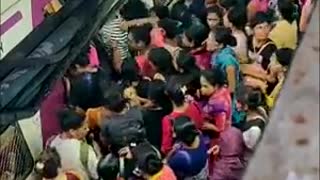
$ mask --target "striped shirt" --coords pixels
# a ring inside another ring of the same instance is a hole
[[[106,46],[110,46],[110,41],[114,41],[117,42],[119,51],[121,52],[121,57],[122,59],[126,59],[128,55],[128,33],[120,28],[121,24],[123,21],[123,19],[122,18],[118,16],[113,19],[105,23],[101,29],[100,28],[99,35],[100,35],[102,40],[105,45]]]

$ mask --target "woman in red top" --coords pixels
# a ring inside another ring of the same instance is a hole
[[[149,24],[147,24],[142,26],[132,27],[129,31],[128,37],[128,41],[129,47],[133,50],[137,52],[137,57],[136,55],[135,59],[138,65],[139,69],[141,75],[146,77],[153,78],[155,71],[153,67],[151,65],[148,59],[148,54],[151,48],[151,38],[150,33],[153,27]]]
[[[211,53],[207,51],[204,45],[205,40],[208,38],[209,32],[209,27],[208,29],[205,25],[198,23],[200,24],[194,24],[189,27],[184,33],[182,41],[184,47],[189,48],[190,50],[190,54],[194,57],[196,61],[196,65],[202,70],[206,70],[210,69],[210,67]]]
[[[195,102],[187,102],[185,96],[185,95],[182,89],[184,89],[177,82],[169,81],[167,86],[166,91],[167,94],[170,99],[173,106],[173,111],[168,115],[163,118],[162,123],[162,142],[161,149],[162,153],[166,154],[170,152],[172,150],[173,142],[174,144],[173,137],[173,130],[172,121],[178,117],[181,116],[186,116],[193,120],[195,124],[198,129],[201,129],[203,125],[203,119],[200,108],[198,106]]]

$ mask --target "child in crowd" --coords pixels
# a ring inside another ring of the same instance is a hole
[[[134,171],[135,175],[140,177],[146,180],[165,180],[169,179],[171,180],[175,180],[177,179],[174,172],[172,170],[169,166],[163,163],[160,152],[156,149],[149,143],[142,143],[138,145],[132,150],[132,156],[136,163],[136,168]]]
[[[60,155],[59,154],[55,148],[47,148],[41,153],[35,163],[35,170],[36,174],[40,176],[43,180],[49,179],[56,180],[83,180],[84,178],[80,176],[80,174],[75,171],[71,170],[66,171],[62,171],[61,167],[62,167]]]

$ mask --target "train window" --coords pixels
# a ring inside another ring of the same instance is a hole
[[[33,164],[33,158],[31,153],[20,129],[18,123],[14,123],[16,124],[10,126],[2,133],[0,129],[0,160],[1,158],[0,165],[0,179],[3,180],[26,179],[28,175],[32,170]]]

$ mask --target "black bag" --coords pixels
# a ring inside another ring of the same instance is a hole
[[[103,136],[107,139],[107,144],[108,142],[111,146],[111,150],[113,153],[117,153],[120,149],[126,146],[131,146],[132,143],[137,144],[144,141],[146,136],[146,132],[143,124],[142,115],[139,109],[131,108],[126,114],[122,115],[115,115],[118,117],[112,118],[110,119],[106,125],[102,128],[102,132]]]
[[[77,106],[85,110],[89,108],[94,108],[98,107],[102,105],[103,94],[102,89],[100,86],[101,81],[102,83],[102,78],[103,78],[100,71],[99,71],[95,73],[85,73],[76,77],[70,78],[69,77],[70,85],[69,98],[69,102],[68,102],[70,105]]]

